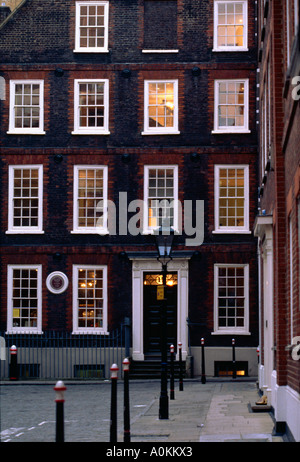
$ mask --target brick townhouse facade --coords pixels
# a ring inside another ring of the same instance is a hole
[[[1,77],[5,87],[5,97],[0,101],[1,195],[1,300],[0,331],[41,335],[51,330],[106,335],[127,317],[131,320],[133,361],[145,361],[156,349],[155,345],[158,302],[153,295],[157,285],[161,283],[161,264],[157,261],[153,231],[167,216],[175,229],[180,229],[181,211],[185,219],[183,231],[175,236],[172,259],[168,266],[169,341],[182,346],[183,358],[194,357],[194,374],[201,372],[201,337],[206,341],[206,375],[232,374],[231,353],[232,337],[236,344],[236,359],[243,374],[257,376],[258,314],[257,243],[253,231],[257,208],[257,123],[256,100],[257,76],[256,1],[168,0],[55,1],[27,0],[1,23],[0,30]],[[129,232],[129,225],[139,221],[139,232]],[[107,215],[101,203],[109,200],[112,208]],[[156,200],[164,200],[166,205],[158,212]],[[143,204],[137,213],[136,200]]]
[[[295,441],[300,441],[300,365],[297,344],[300,340],[299,284],[300,200],[299,192],[300,178],[300,153],[299,146],[300,138],[299,129],[300,123],[299,100],[300,62],[299,43],[299,0],[275,1],[262,0],[259,4],[259,86],[260,130],[259,181],[260,187],[260,211],[255,224],[255,233],[258,237],[260,285],[260,343],[261,357],[259,369],[259,385],[273,408],[277,429],[289,433]]]

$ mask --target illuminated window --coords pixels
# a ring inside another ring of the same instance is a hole
[[[107,232],[107,202],[107,167],[89,166],[74,166],[74,232],[98,233],[102,234]]]
[[[108,23],[109,1],[84,1],[82,2],[76,2],[76,23],[75,46],[75,52],[108,52]]]
[[[41,276],[41,265],[8,265],[8,312],[7,328],[8,332],[33,333],[41,332],[41,285],[42,281]]]
[[[249,179],[248,166],[238,165],[239,166],[217,165],[215,167],[215,232],[249,232]]]
[[[144,214],[144,228],[146,232],[148,232],[163,225],[177,229],[178,217],[177,201],[178,199],[178,171],[177,166],[146,166],[145,171],[144,203],[145,207]]]
[[[178,134],[178,95],[177,97],[178,89],[178,82],[174,80],[170,81],[145,81],[145,93],[144,97],[145,101],[144,128],[143,134]]]
[[[73,270],[73,332],[76,333],[84,332],[89,333],[107,333],[107,266],[84,266],[74,265]]]
[[[236,132],[241,133],[249,133],[248,124],[248,79],[243,80],[215,80],[215,104],[214,127],[214,133],[232,133]]]
[[[218,0],[214,2],[214,51],[247,51],[247,7],[248,9],[247,1],[220,1]]]
[[[236,333],[248,333],[249,313],[248,302],[248,296],[249,272],[248,265],[237,265],[215,264],[215,272],[214,276],[215,282],[214,312],[215,328],[215,333],[221,334]]]
[[[21,166],[9,166],[9,200],[8,229],[7,233],[42,233],[42,212],[43,190],[43,169],[42,165],[37,165]]]

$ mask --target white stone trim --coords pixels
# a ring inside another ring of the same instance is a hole
[[[144,272],[153,271],[161,271],[161,263],[156,260],[137,258],[132,258],[132,354],[133,360],[144,360],[143,341],[143,333],[144,329],[143,320],[143,278]],[[177,271],[178,276],[177,311],[177,341],[182,343],[182,357],[184,361],[188,353],[188,333],[186,320],[188,316],[188,261],[186,258],[176,259],[169,262],[168,267],[168,271]]]

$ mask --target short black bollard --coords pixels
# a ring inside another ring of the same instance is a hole
[[[113,364],[110,369],[111,373],[111,406],[110,427],[110,442],[117,442],[117,385],[118,373],[119,367],[115,364]]]
[[[204,338],[201,338],[201,342],[202,356],[202,370],[201,379],[201,383],[204,384],[206,383],[205,366],[205,360],[204,343]]]
[[[179,391],[183,391],[183,378],[182,361],[182,343],[180,342],[178,342],[179,352]]]
[[[58,381],[55,386],[54,389],[56,393],[56,400],[55,398],[56,404],[56,442],[64,442],[64,393],[66,389],[65,385],[62,381]]]
[[[259,365],[260,355],[260,348],[258,345],[256,352],[257,350],[257,361]]]
[[[129,372],[130,362],[128,358],[123,359],[124,382],[124,442],[130,442],[130,416],[129,397]]]
[[[174,400],[175,399],[174,380],[174,345],[170,345],[170,353],[171,357],[170,366],[170,399]]]
[[[17,353],[17,348],[14,344],[10,349],[11,360],[10,361],[10,380],[18,380],[18,372]]]
[[[237,378],[236,377],[236,369],[235,352],[235,339],[232,339],[232,359],[233,375],[233,379]]]

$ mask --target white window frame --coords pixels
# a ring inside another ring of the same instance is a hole
[[[249,328],[249,264],[223,264],[216,263],[214,266],[214,330],[211,335],[250,335]],[[218,271],[220,267],[229,268],[244,268],[244,295],[245,299],[244,312],[244,327],[219,327],[218,304],[218,275],[219,275]]]
[[[107,198],[108,180],[108,167],[101,165],[75,165],[74,168],[73,195],[73,228],[72,233],[87,234],[108,234]],[[103,226],[89,227],[83,227],[79,226],[78,221],[79,217],[78,210],[78,202],[79,198],[78,194],[79,180],[78,175],[80,169],[91,170],[102,170],[103,174]]]
[[[176,233],[179,229],[179,214],[180,210],[178,198],[178,165],[169,165],[165,164],[163,165],[144,165],[144,199],[143,203],[144,207],[143,214],[143,234],[154,234],[154,232],[158,227],[152,226],[154,227],[149,226],[148,221],[148,204],[149,174],[149,169],[173,169],[173,180],[174,196],[173,200],[174,208],[174,221],[173,228]]]
[[[226,0],[214,0],[214,33],[213,50],[211,51],[218,52],[235,52],[248,51],[248,4],[247,0],[234,0],[230,1]],[[218,46],[218,15],[219,5],[223,4],[227,4],[230,3],[243,3],[243,27],[244,25],[243,34],[243,46]]]
[[[9,117],[9,129],[7,134],[20,134],[41,135],[45,134],[44,127],[44,80],[10,80],[10,94]],[[35,128],[17,128],[15,125],[15,88],[17,84],[22,84],[39,85],[39,127]]]
[[[179,102],[178,97],[178,80],[163,79],[165,80],[145,80],[144,83],[144,130],[141,135],[169,135],[180,134],[178,127],[178,106]],[[149,108],[148,110],[149,102],[149,85],[154,83],[172,83],[174,90],[174,102],[173,127],[149,127]]]
[[[241,234],[251,234],[249,227],[249,165],[241,165],[237,164],[231,165],[228,164],[220,165],[219,164],[214,166],[214,186],[215,208],[215,228],[213,232],[215,234],[224,234],[228,233]],[[221,169],[244,169],[244,227],[234,226],[235,227],[227,226],[219,226],[219,201],[220,197],[219,184],[219,174]]]
[[[14,333],[37,334],[42,334],[42,265],[29,265],[9,264],[7,267],[7,333]],[[37,270],[37,302],[37,327],[13,327],[13,305],[12,301],[13,295],[13,269],[23,269],[30,270],[32,269]]]
[[[224,79],[220,80],[215,80],[214,87],[214,130],[211,132],[214,134],[241,133],[250,133],[249,126],[249,79]],[[244,126],[223,126],[219,127],[219,83],[244,83]]]
[[[71,134],[80,135],[89,135],[93,134],[102,135],[106,135],[110,134],[109,129],[109,79],[75,79],[74,82],[74,130]],[[104,123],[103,127],[81,127],[80,124],[79,99],[79,85],[82,83],[91,83],[95,84],[100,83],[104,83]]]
[[[75,48],[73,51],[76,53],[108,53],[108,40],[109,18],[109,1],[76,1],[75,36]],[[104,43],[103,47],[80,47],[80,10],[81,6],[104,6],[104,29],[105,27],[104,36]]]
[[[109,333],[107,329],[108,327],[108,305],[107,282],[107,266],[103,265],[73,265],[73,334],[99,334],[106,335]],[[78,277],[80,269],[89,270],[102,270],[103,274],[103,327],[95,328],[96,327],[88,328],[82,327],[78,327],[78,312],[79,308],[78,303]]]
[[[8,234],[44,234],[43,228],[43,165],[31,165],[27,164],[25,165],[9,165],[9,179],[8,202],[8,230],[5,232]],[[22,226],[18,227],[13,225],[14,217],[14,186],[15,170],[18,169],[25,170],[38,169],[38,225],[34,227],[32,226]]]

